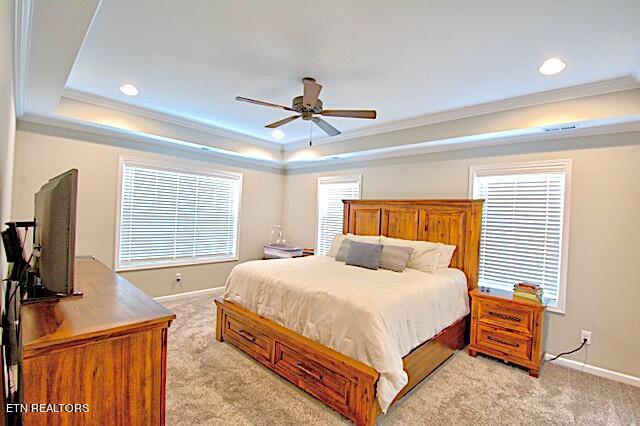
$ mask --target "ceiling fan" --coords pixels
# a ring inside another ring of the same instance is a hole
[[[319,99],[319,95],[322,89],[322,85],[318,84],[314,78],[306,77],[302,79],[303,87],[303,95],[293,98],[291,107],[271,103],[238,96],[235,100],[270,107],[277,108],[297,113],[294,115],[267,125],[264,127],[274,129],[300,118],[314,123],[328,135],[333,136],[339,135],[341,132],[326,121],[317,115],[325,116],[342,117],[366,119],[376,119],[376,110],[327,110],[323,109],[323,102]]]

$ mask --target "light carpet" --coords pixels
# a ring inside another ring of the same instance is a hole
[[[462,350],[456,354],[379,419],[378,424],[388,425],[407,424],[640,424],[640,389],[556,365],[544,364],[539,379],[530,378],[525,371],[486,357],[471,358]],[[163,302],[178,315],[170,329],[168,341],[167,425],[200,425],[223,424],[247,425],[314,424],[348,424],[345,418],[251,359],[229,344],[215,341],[215,312],[212,295],[194,295]]]

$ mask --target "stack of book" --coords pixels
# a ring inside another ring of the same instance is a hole
[[[539,285],[526,283],[519,283],[514,285],[514,296],[528,299],[540,302],[542,302],[542,297],[543,289]]]
[[[295,247],[289,246],[282,244],[272,244],[270,245],[264,245],[264,258],[268,259],[289,258],[302,256],[303,250],[299,247]]]

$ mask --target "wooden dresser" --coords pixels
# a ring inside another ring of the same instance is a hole
[[[492,289],[488,291],[482,291],[477,288],[470,292],[472,299],[471,336],[468,352],[473,357],[479,352],[502,359],[527,368],[531,376],[538,377],[541,362],[543,354],[542,346],[542,326],[545,308],[543,304],[535,301],[516,297],[510,292]]]
[[[167,339],[167,329],[176,315],[94,258],[77,258],[75,269],[75,289],[83,293],[82,297],[64,299],[60,301],[21,305],[21,364],[20,397],[23,404],[87,404],[88,412],[56,413],[28,412],[21,414],[25,425],[111,424],[164,425]]]

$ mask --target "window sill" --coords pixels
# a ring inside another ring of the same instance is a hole
[[[566,313],[566,311],[558,307],[548,307],[547,306],[546,311],[554,314],[565,315]]]
[[[130,266],[124,266],[126,267],[119,266],[114,269],[117,272],[123,272],[147,270],[160,269],[165,268],[180,267],[202,265],[216,263],[234,262],[239,260],[238,255],[233,257],[215,258],[210,258],[193,261],[188,261],[164,263],[142,265]]]

